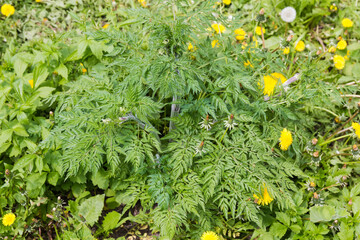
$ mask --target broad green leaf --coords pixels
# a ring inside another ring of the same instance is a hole
[[[37,169],[39,172],[40,173],[42,172],[43,168],[43,161],[42,157],[38,156],[37,156],[35,160],[35,165]]]
[[[1,196],[0,199],[0,208],[5,208],[7,205],[7,198],[3,196]]]
[[[281,238],[286,234],[287,228],[287,227],[280,223],[276,222],[275,223],[274,222],[270,228],[270,233],[274,234],[273,235],[278,237]]]
[[[347,46],[347,50],[352,51],[354,51],[360,49],[360,43],[359,42],[355,42],[355,43],[350,44]]]
[[[47,173],[43,172],[45,173],[33,173],[31,174],[26,178],[27,182],[26,189],[29,191],[35,190],[41,188],[44,184],[46,180],[47,174]]]
[[[1,131],[0,140],[0,145],[1,145],[7,141],[11,140],[12,135],[13,131],[13,129],[7,129],[3,131]]]
[[[352,199],[352,210],[354,214],[358,213],[360,210],[360,197],[358,196],[354,197]]]
[[[98,42],[94,40],[92,40],[89,45],[92,52],[96,57],[97,58],[100,60],[103,54],[104,46],[102,42]]]
[[[276,219],[278,220],[286,226],[289,226],[290,224],[290,218],[286,213],[280,212],[276,212]]]
[[[350,193],[350,197],[354,197],[360,194],[360,183],[358,183],[351,189]]]
[[[44,65],[40,65],[35,68],[33,74],[33,79],[35,84],[35,88],[39,87],[46,79],[47,78],[49,74],[46,67]]]
[[[36,94],[37,94],[42,98],[47,98],[52,92],[53,90],[54,92],[55,88],[49,87],[42,87],[36,90]]]
[[[4,143],[0,145],[0,154],[6,151],[11,145],[10,141],[9,143]]]
[[[68,79],[68,71],[67,67],[63,64],[61,63],[55,70],[58,74],[62,76],[63,78]]]
[[[47,180],[49,183],[50,184],[54,186],[56,186],[59,178],[60,178],[60,177],[59,173],[55,172],[50,172],[48,175]]]
[[[310,221],[313,222],[329,221],[332,220],[332,219],[336,212],[335,213],[335,209],[333,206],[329,206],[325,205],[323,206],[314,206],[310,208]]]
[[[106,231],[108,231],[116,228],[119,221],[121,217],[121,214],[115,211],[113,211],[109,213],[105,216],[103,223],[103,229]]]
[[[29,136],[24,126],[20,124],[17,124],[13,126],[12,129],[16,135],[25,137]]]
[[[16,59],[14,62],[14,69],[16,74],[20,77],[22,77],[27,67],[27,63],[22,60],[23,59],[17,58]]]
[[[109,184],[109,180],[105,170],[101,169],[100,170],[95,173],[97,174],[93,174],[91,179],[93,184],[98,186],[100,189],[104,189],[108,188]]]
[[[340,232],[337,234],[340,239],[341,240],[353,240],[354,238],[354,229],[353,227],[349,227],[345,222],[342,222],[340,226]]]
[[[101,215],[104,204],[105,195],[103,193],[102,195],[98,195],[87,199],[83,202],[81,204],[79,207],[79,214],[80,214],[85,218],[87,223],[91,226],[93,226]]]
[[[26,155],[16,161],[12,170],[13,171],[25,168],[27,166],[31,163],[33,162],[33,161],[36,157],[36,155],[34,154],[28,154],[30,155]]]

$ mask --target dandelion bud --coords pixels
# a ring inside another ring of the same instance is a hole
[[[313,197],[316,199],[320,198],[319,197],[319,195],[315,192],[314,191]]]
[[[232,113],[230,116],[231,121],[232,120],[234,119],[234,115]]]
[[[199,147],[202,148],[204,144],[204,141],[201,142]]]
[[[61,196],[57,196],[59,197],[56,199],[61,200]]]
[[[52,210],[53,211],[55,212],[56,210],[55,206]]]
[[[347,178],[347,176],[342,176],[343,181],[345,181]]]
[[[337,224],[338,222],[338,220],[334,220],[334,223]]]
[[[53,111],[50,111],[49,113],[50,117],[53,117],[54,115]]]
[[[293,39],[294,35],[289,35],[286,40],[288,42],[289,42]]]
[[[319,152],[317,151],[313,153],[313,157],[315,157],[315,158],[319,157]]]
[[[353,203],[351,198],[348,203],[348,205],[352,205]]]
[[[265,11],[263,7],[259,12],[260,15],[264,15]]]
[[[353,151],[358,151],[358,147],[355,143],[352,147]]]
[[[315,145],[318,143],[318,139],[317,138],[313,138],[312,140],[312,144]]]
[[[318,55],[320,55],[322,51],[320,50],[319,50],[315,53]]]
[[[309,185],[314,188],[315,186],[316,188],[316,186],[315,182],[310,182],[310,184]]]
[[[5,170],[5,175],[9,176],[10,174],[10,170],[8,169]]]

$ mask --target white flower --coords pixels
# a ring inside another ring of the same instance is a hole
[[[202,154],[202,153],[206,153],[205,149],[204,148],[204,141],[203,141],[196,147],[196,151],[194,155],[197,155],[199,152],[200,157]]]
[[[102,119],[102,122],[105,124],[109,124],[112,120],[109,118],[105,118],[107,119]]]
[[[211,119],[210,120],[208,115],[207,114],[206,118],[201,118],[204,120],[199,123],[201,126],[199,127],[204,128],[208,131],[211,129],[211,125],[213,125],[214,124]]]
[[[286,22],[290,22],[289,23],[294,21],[296,17],[296,10],[292,7],[287,7],[283,9],[280,13],[281,19]]]
[[[229,129],[230,130],[236,126],[238,125],[238,124],[234,122],[233,118],[234,118],[233,114],[231,114],[228,118],[228,120],[224,120],[224,123],[225,127]]]

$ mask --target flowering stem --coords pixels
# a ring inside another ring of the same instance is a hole
[[[221,143],[227,132],[229,128],[230,127],[227,127],[223,135],[220,140],[220,144]]]
[[[324,142],[318,145],[321,146],[322,146],[329,143],[339,140],[344,138],[349,137],[353,134],[352,133],[350,134],[344,135],[337,138],[331,139]]]
[[[315,106],[312,108],[322,110],[329,113],[330,114],[334,116],[339,118],[339,116],[335,113],[327,109],[320,107]]]
[[[265,43],[263,30],[262,25],[260,22],[260,26],[262,41],[263,49],[265,49]]]
[[[323,188],[318,191],[319,192],[320,192],[329,188],[334,187],[339,185],[341,184],[334,184]]]

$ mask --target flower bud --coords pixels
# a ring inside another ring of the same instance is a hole
[[[312,144],[315,145],[318,143],[318,139],[317,138],[313,138],[312,140]]]
[[[9,176],[10,174],[10,170],[8,169],[5,170],[5,175]]]
[[[358,147],[355,143],[352,147],[353,151],[358,151]]]
[[[265,11],[265,9],[263,7],[259,12],[260,15],[264,15]]]
[[[352,205],[353,203],[351,198],[348,203],[348,205]]]
[[[317,151],[313,153],[313,157],[315,157],[315,158],[319,157],[319,152]]]
[[[313,197],[316,199],[320,198],[319,197],[319,195],[315,192],[314,191]]]

